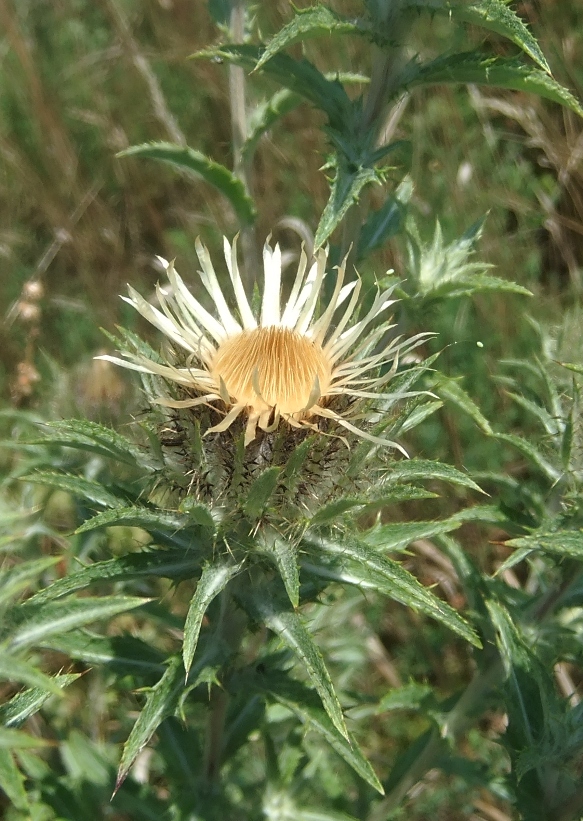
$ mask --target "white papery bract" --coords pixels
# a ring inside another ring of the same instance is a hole
[[[206,433],[226,431],[242,414],[246,417],[245,446],[255,439],[259,431],[272,432],[282,423],[298,428],[319,430],[318,417],[329,420],[359,436],[379,444],[403,448],[351,423],[350,419],[367,417],[362,411],[364,400],[398,399],[405,395],[386,393],[386,386],[395,373],[399,357],[417,347],[427,335],[422,333],[408,340],[397,338],[381,344],[391,327],[389,320],[374,323],[395,301],[390,298],[394,287],[378,293],[363,318],[356,319],[360,311],[361,279],[345,284],[345,263],[337,267],[333,293],[324,305],[321,290],[326,276],[327,249],[318,249],[311,267],[303,250],[287,302],[282,306],[282,260],[279,246],[263,248],[263,287],[259,317],[253,313],[238,267],[236,242],[224,241],[224,251],[237,311],[230,309],[206,248],[197,240],[196,248],[201,267],[199,277],[215,308],[210,313],[188,289],[171,262],[159,258],[168,275],[169,287],[156,286],[159,308],[152,305],[130,286],[126,301],[167,337],[175,350],[164,365],[139,353],[123,352],[125,359],[108,356],[101,357],[124,367],[159,376],[182,387],[186,399],[158,398],[159,404],[177,408],[194,408],[203,404],[214,406],[223,416],[220,422],[209,428]],[[347,397],[351,401],[339,403],[337,397]]]

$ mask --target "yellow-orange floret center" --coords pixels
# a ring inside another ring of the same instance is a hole
[[[309,407],[315,403],[320,395],[326,395],[331,379],[332,365],[320,345],[288,328],[273,326],[247,330],[228,339],[219,346],[213,358],[210,371],[217,384],[223,383],[229,395],[237,403],[260,413],[275,407],[283,415],[309,413]]]

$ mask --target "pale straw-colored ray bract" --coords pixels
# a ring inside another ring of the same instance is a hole
[[[98,357],[136,371],[158,375],[181,386],[190,397],[180,400],[161,398],[156,401],[168,407],[185,408],[211,403],[225,416],[206,433],[226,431],[239,416],[246,416],[245,445],[256,439],[258,429],[268,432],[275,430],[282,421],[295,428],[318,429],[317,417],[331,420],[356,435],[380,444],[403,449],[396,443],[373,435],[349,421],[362,413],[362,400],[399,399],[412,394],[387,393],[386,387],[395,373],[399,358],[421,344],[428,334],[419,334],[407,340],[397,337],[384,344],[382,340],[391,326],[388,320],[375,323],[395,301],[390,298],[393,288],[378,293],[366,314],[359,319],[361,279],[345,284],[345,264],[337,267],[333,291],[325,305],[321,291],[326,274],[328,249],[318,249],[311,267],[303,250],[287,302],[282,306],[282,263],[280,247],[266,244],[263,253],[263,286],[259,317],[253,312],[238,269],[236,240],[231,244],[224,239],[224,251],[237,311],[230,309],[206,248],[197,240],[196,248],[201,267],[200,279],[214,306],[213,312],[208,311],[187,288],[171,263],[159,258],[167,273],[170,288],[157,287],[158,308],[153,306],[129,285],[129,297],[123,298],[163,334],[181,354],[174,355],[163,365],[137,353],[123,351],[124,359],[110,356]],[[339,403],[334,399],[343,396],[355,401]]]

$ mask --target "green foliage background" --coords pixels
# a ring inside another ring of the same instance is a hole
[[[237,575],[230,564],[205,565],[192,545],[208,543],[215,524],[206,507],[178,507],[155,488],[160,456],[144,415],[145,399],[132,379],[91,358],[109,346],[99,328],[148,332],[118,298],[129,283],[149,295],[159,276],[153,255],[173,258],[185,278],[194,273],[194,241],[199,234],[217,259],[222,240],[253,220],[252,207],[238,182],[205,164],[204,156],[232,169],[228,71],[232,60],[253,68],[259,40],[267,41],[296,15],[290,3],[256,3],[250,11],[247,52],[225,44],[229,3],[182,0],[63,0],[59,3],[0,0],[0,256],[4,273],[1,297],[2,490],[0,497],[1,716],[0,807],[8,819],[304,819],[578,819],[581,809],[581,442],[578,382],[583,364],[580,310],[583,208],[581,121],[575,111],[527,92],[543,82],[529,74],[521,92],[479,85],[482,63],[455,64],[466,83],[415,87],[417,65],[471,50],[516,60],[517,46],[479,22],[468,2],[463,21],[413,7],[407,38],[411,93],[384,125],[397,145],[376,164],[358,165],[368,147],[356,129],[349,147],[337,137],[371,71],[371,41],[353,30],[362,4],[338,1],[310,31],[304,16],[276,56],[246,81],[256,132],[248,147],[257,239],[270,233],[285,246],[298,249],[295,228],[332,241],[338,257],[354,237],[335,228],[329,182],[337,174],[338,203],[379,212],[353,244],[359,270],[369,287],[393,267],[404,298],[399,319],[406,332],[435,331],[425,353],[440,352],[435,371],[421,375],[437,399],[403,433],[414,459],[397,469],[381,505],[367,497],[333,503],[308,522],[299,578],[285,557],[273,559],[285,583],[238,602],[254,626],[243,647],[247,664],[231,670],[230,649],[210,628],[221,619],[211,593]],[[535,35],[557,81],[583,99],[583,13],[576,2],[530,2],[512,6]],[[309,60],[330,79],[339,71],[348,100],[310,88],[312,106],[301,102],[302,82],[289,89],[289,58]],[[227,713],[220,779],[201,782],[209,707]],[[244,515],[262,516],[275,485],[255,487]],[[418,588],[397,587],[399,566],[411,572],[429,592],[410,609]],[[342,541],[357,513],[361,533],[349,552]],[[534,71],[539,53],[528,41],[522,63]],[[385,564],[376,566],[372,551],[383,547]],[[188,57],[221,43],[206,59]],[[117,776],[128,775],[110,803]],[[176,166],[146,157],[156,151]],[[323,567],[339,584],[323,583]]]

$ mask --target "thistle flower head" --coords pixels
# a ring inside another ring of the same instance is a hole
[[[252,309],[239,272],[236,245],[224,240],[225,257],[237,310],[233,311],[229,306],[206,248],[197,240],[196,249],[201,266],[200,279],[213,304],[212,313],[191,293],[171,263],[159,258],[168,275],[168,285],[156,287],[159,307],[154,307],[130,286],[127,302],[168,338],[175,350],[164,365],[139,353],[124,352],[125,359],[101,357],[133,370],[158,375],[182,387],[183,399],[158,398],[160,404],[176,408],[192,408],[205,404],[216,408],[223,418],[205,432],[225,432],[240,416],[246,419],[245,446],[252,442],[260,431],[271,432],[284,423],[294,428],[319,430],[320,420],[327,419],[358,436],[385,445],[401,447],[351,423],[361,399],[400,398],[384,391],[395,371],[400,354],[417,346],[425,335],[419,335],[405,342],[396,337],[386,344],[381,341],[391,327],[388,319],[372,327],[393,303],[390,289],[378,293],[364,316],[359,319],[361,279],[345,283],[345,264],[338,266],[331,296],[324,305],[321,292],[326,273],[327,249],[317,250],[312,266],[303,251],[287,301],[282,299],[282,263],[280,247],[265,245],[263,255],[264,271],[261,304],[258,316]]]

